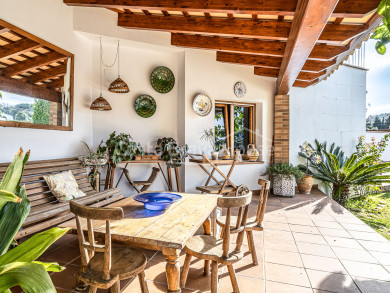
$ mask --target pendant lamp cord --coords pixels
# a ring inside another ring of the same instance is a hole
[[[105,68],[104,71],[107,69],[112,68],[116,63],[118,60],[118,77],[120,77],[120,69],[119,52],[119,48],[120,44],[118,39],[117,50],[117,52],[114,60],[112,64],[110,65],[105,64],[104,60],[103,59],[103,52],[102,39],[100,36],[100,94],[102,97],[102,69],[101,71],[102,64]]]

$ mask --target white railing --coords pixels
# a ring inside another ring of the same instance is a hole
[[[365,68],[365,62],[366,44],[364,41],[359,49],[355,49],[354,54],[350,55],[346,61],[344,61],[344,64]]]

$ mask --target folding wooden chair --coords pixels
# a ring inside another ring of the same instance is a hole
[[[152,172],[148,180],[146,181],[133,181],[130,176],[129,171],[126,169],[123,170],[123,174],[124,173],[126,178],[128,181],[138,193],[140,193],[148,190],[151,186],[157,177],[160,171],[160,169],[155,167],[153,167]],[[141,190],[137,187],[142,186]]]
[[[196,154],[188,154],[190,158],[190,162],[197,163],[202,170],[209,176],[206,182],[205,186],[199,186],[195,188],[203,193],[224,194],[228,194],[235,191],[238,187],[229,179],[235,166],[237,162],[231,159],[231,166],[229,171],[227,175],[226,175],[218,168],[217,164],[212,161],[203,154],[202,155]],[[221,175],[225,179],[221,181],[217,180],[214,175],[215,171]],[[208,171],[202,164],[209,164],[212,168],[211,172]],[[217,185],[208,185],[212,179]],[[229,164],[224,163],[225,166]]]

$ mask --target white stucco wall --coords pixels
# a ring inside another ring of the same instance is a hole
[[[91,45],[87,38],[73,30],[73,8],[65,6],[62,1],[42,0],[37,1],[23,0],[4,1],[0,2],[0,18],[68,51],[75,54],[74,117],[73,123],[74,131],[62,131],[31,129],[0,127],[1,144],[0,149],[0,162],[10,162],[21,145],[25,149],[31,149],[31,160],[69,157],[80,154],[82,148],[81,139],[91,143],[92,117],[89,107],[91,100]]]
[[[366,72],[368,71],[348,66],[341,66],[326,80],[317,85],[306,88],[293,88],[290,92],[290,163],[297,164],[302,161],[298,158],[299,146],[306,141],[313,143],[315,138],[321,142],[327,141],[329,146],[333,142],[337,145],[342,147],[346,154],[352,153],[355,149],[358,137],[365,134],[366,96]]]

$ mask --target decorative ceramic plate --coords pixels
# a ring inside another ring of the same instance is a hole
[[[152,116],[156,111],[156,102],[152,96],[148,95],[140,95],[136,100],[134,106],[136,113],[140,116],[144,118],[148,118]]]
[[[195,96],[193,103],[193,108],[196,113],[201,116],[206,116],[211,112],[212,108],[212,103],[211,98],[204,94],[199,94]]]
[[[175,79],[174,75],[170,69],[166,67],[162,66],[155,68],[152,73],[150,78],[152,87],[158,92],[161,93],[166,93],[170,92],[173,88],[175,83]]]
[[[154,192],[150,193],[144,193],[134,196],[134,200],[143,203],[146,209],[158,211],[168,209],[174,202],[178,201],[183,197],[179,195],[172,193],[167,193]]]
[[[246,95],[247,88],[246,90],[246,85],[242,82],[237,82],[234,87],[234,92],[236,96],[240,98],[244,97],[245,93]]]

